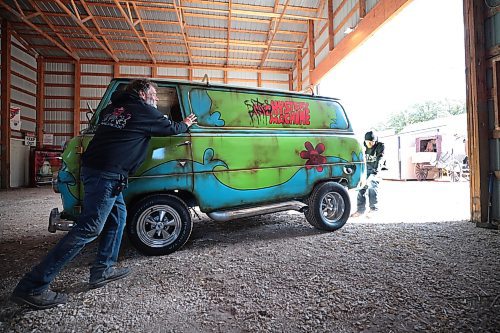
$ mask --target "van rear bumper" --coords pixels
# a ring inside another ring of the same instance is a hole
[[[58,230],[63,231],[68,231],[74,226],[75,222],[70,220],[62,219],[61,218],[61,214],[58,209],[59,208],[53,208],[50,213],[49,220],[48,231],[52,233],[54,233]]]

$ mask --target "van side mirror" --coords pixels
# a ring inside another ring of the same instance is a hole
[[[87,101],[88,112],[87,110],[86,114],[86,118],[89,123],[90,123],[90,121],[94,113],[94,111],[89,102]]]

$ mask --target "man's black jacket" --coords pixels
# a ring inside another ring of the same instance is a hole
[[[111,97],[112,103],[103,110],[99,117],[99,124],[95,134],[82,157],[82,166],[100,170],[119,173],[126,177],[134,172],[145,159],[147,147],[151,136],[167,136],[186,132],[188,128],[184,122],[173,122],[164,117],[157,109],[147,104],[137,95],[126,92],[117,92]]]

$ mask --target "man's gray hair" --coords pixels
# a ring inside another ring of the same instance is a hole
[[[132,81],[127,85],[126,90],[127,92],[132,93],[139,95],[141,91],[145,93],[146,94],[152,85],[156,90],[157,86],[154,82],[153,82],[148,79],[137,79]]]

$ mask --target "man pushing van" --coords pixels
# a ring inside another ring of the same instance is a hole
[[[369,210],[367,218],[374,214],[378,209],[378,204],[379,186],[380,180],[378,174],[381,169],[385,168],[383,159],[385,148],[384,143],[380,142],[374,131],[365,132],[364,142],[366,163],[367,167],[367,178],[366,185],[359,190],[357,197],[357,211],[350,216],[353,217],[359,217],[365,213],[366,207],[366,194],[368,191],[368,198],[370,210]]]
[[[84,185],[83,209],[76,224],[57,244],[40,263],[22,278],[12,293],[11,300],[20,305],[27,305],[36,309],[45,309],[67,302],[67,296],[49,289],[49,285],[64,266],[68,263],[89,243],[101,236],[95,261],[90,270],[89,288],[99,288],[108,283],[125,277],[130,274],[130,268],[115,268],[118,257],[123,231],[126,221],[126,208],[122,192],[126,188],[128,175],[133,173],[145,159],[148,144],[152,136],[167,136],[186,132],[190,126],[196,122],[196,116],[192,113],[181,122],[171,121],[156,109],[158,100],[155,84],[145,79],[131,81],[124,92],[115,92],[111,98],[112,102],[100,115],[99,125],[95,134],[87,149],[82,156],[81,179]]]

